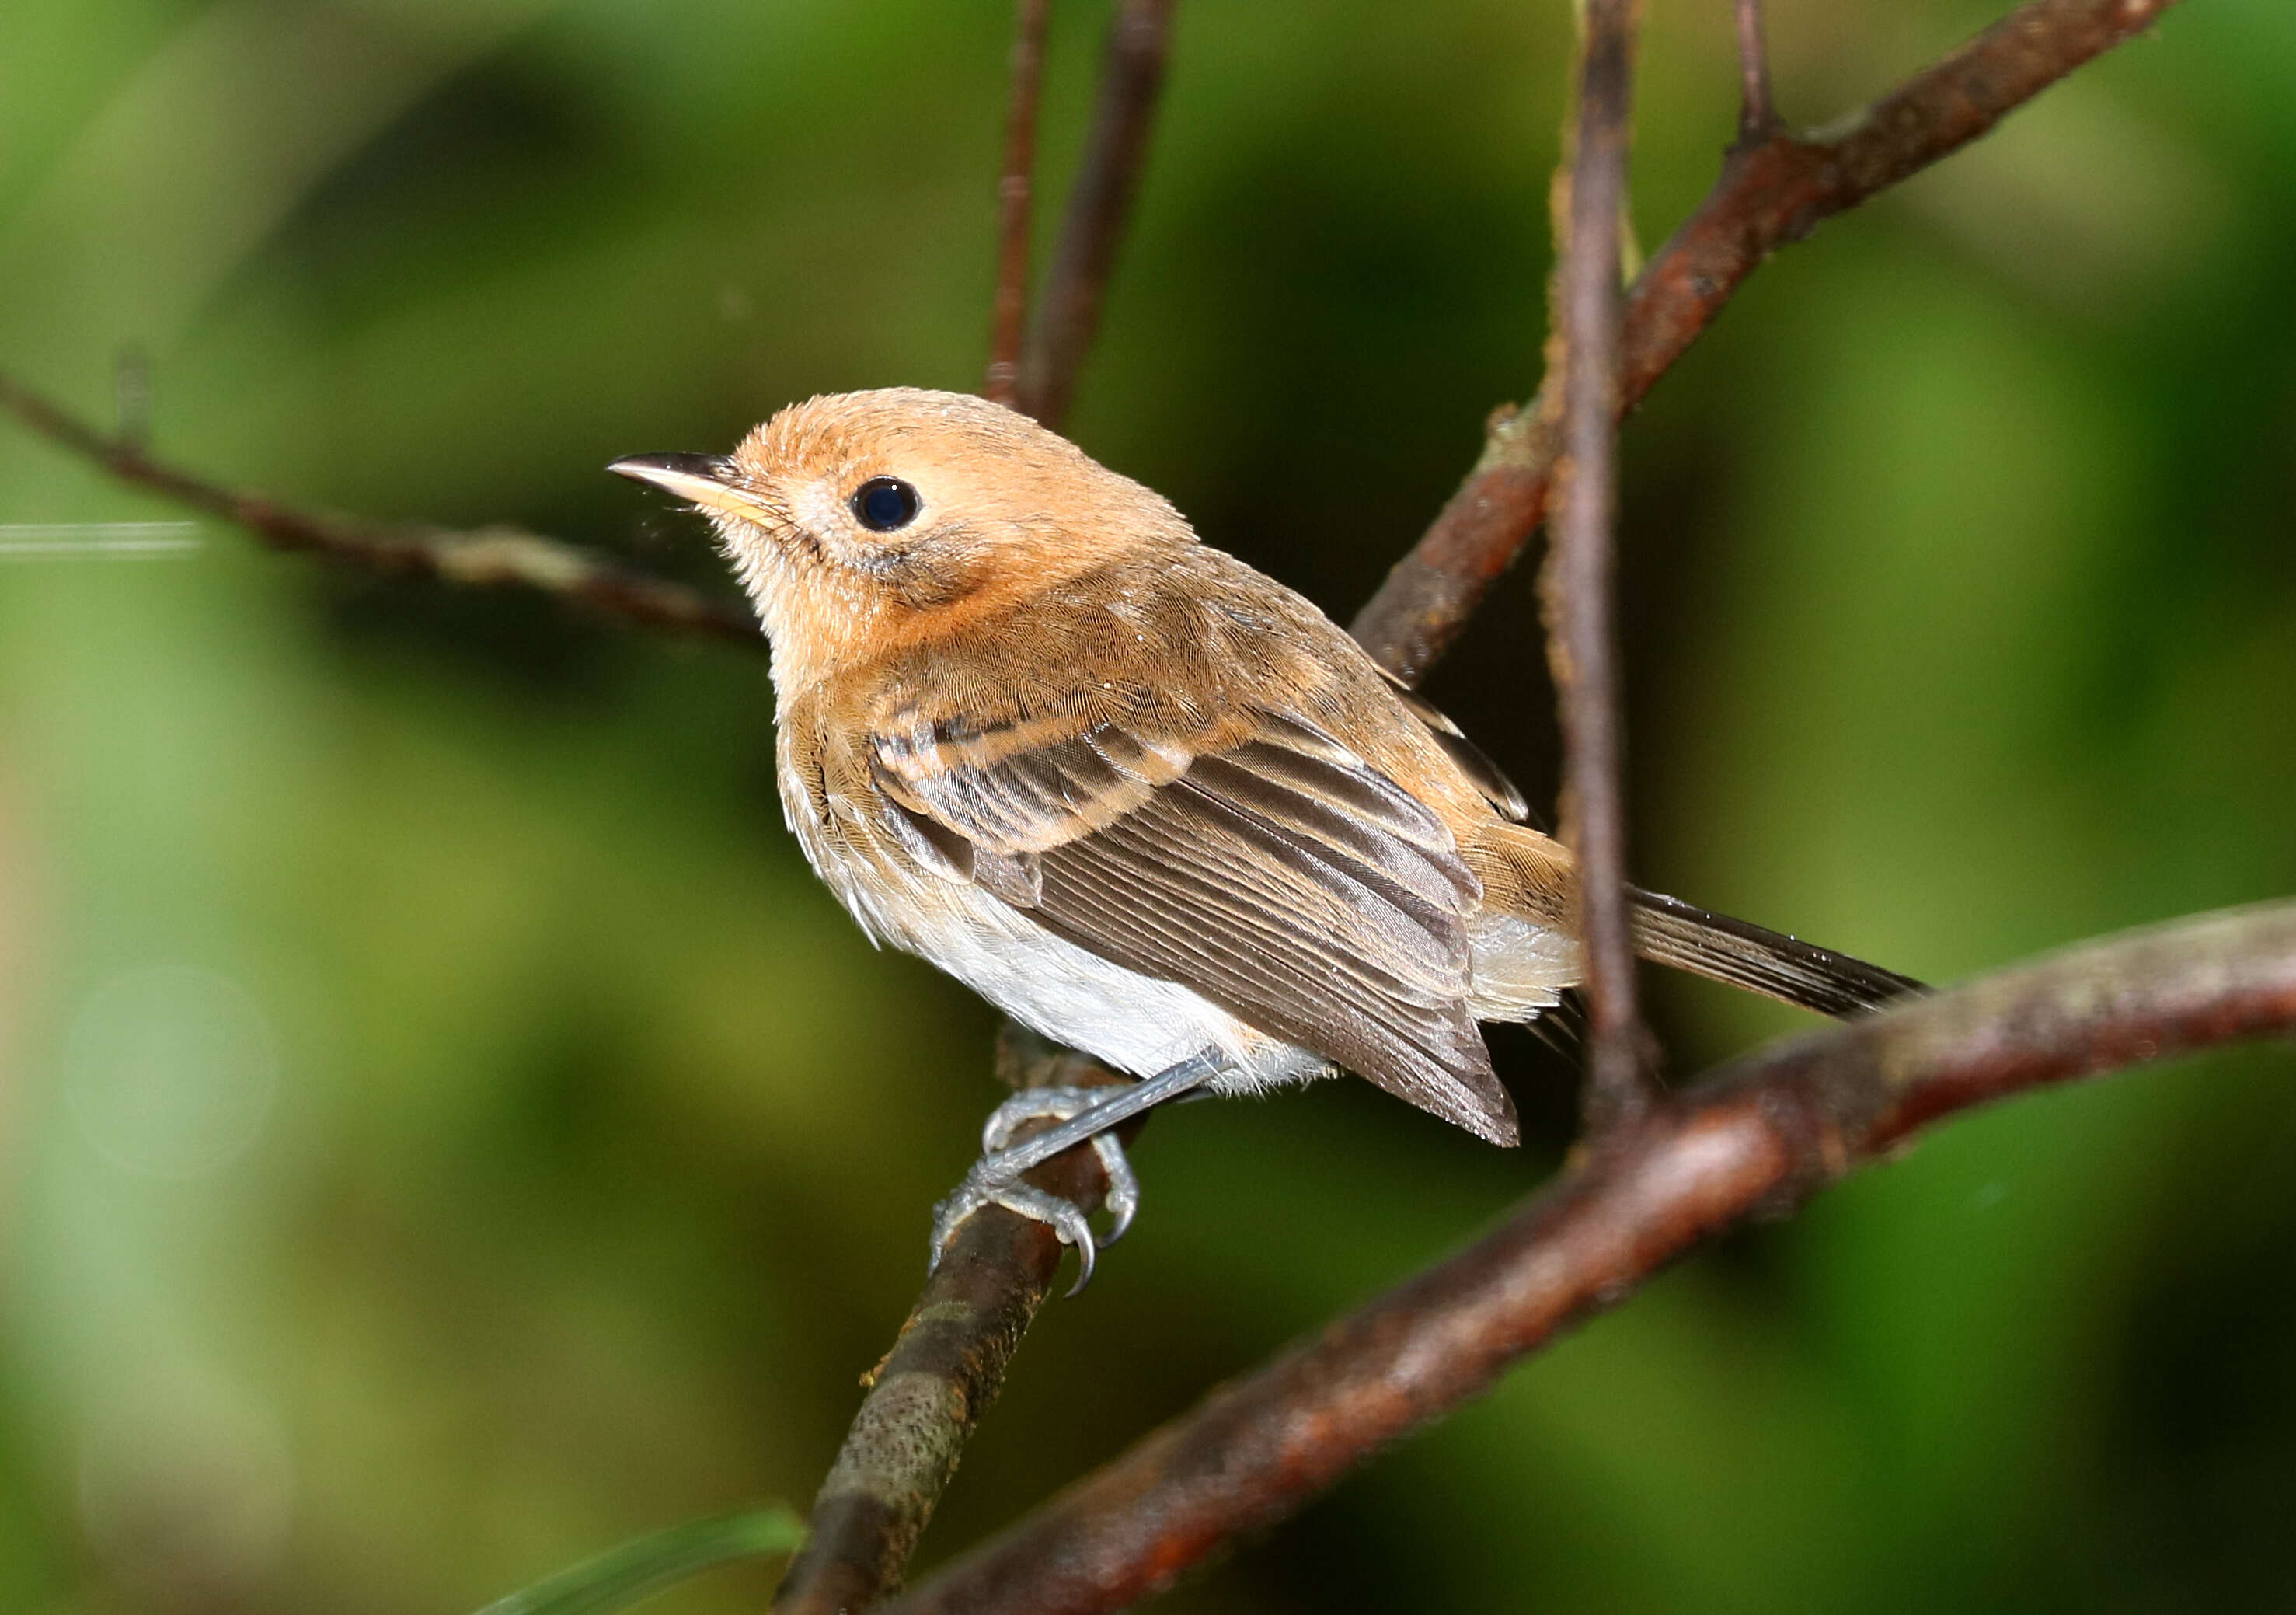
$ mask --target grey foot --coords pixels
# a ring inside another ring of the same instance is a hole
[[[1007,1148],[1016,1129],[1025,1122],[1047,1118],[1067,1121],[1085,1114],[1126,1090],[1100,1087],[1027,1089],[996,1108],[983,1128],[983,1154],[954,1192],[936,1207],[929,1271],[936,1267],[959,1224],[986,1206],[996,1205],[1052,1227],[1062,1241],[1077,1248],[1080,1269],[1070,1296],[1082,1291],[1095,1269],[1096,1245],[1086,1218],[1076,1205],[1020,1181],[1020,1174],[1040,1159],[1034,1152]],[[1089,1139],[1110,1183],[1106,1199],[1112,1224],[1104,1243],[1113,1243],[1130,1225],[1139,1204],[1139,1182],[1113,1133],[1103,1132]]]
[[[1103,1086],[1040,1088],[1022,1091],[998,1106],[983,1126],[984,1160],[1003,1153],[1021,1123],[1036,1119],[1069,1120],[1108,1100],[1117,1090]],[[1103,1248],[1118,1242],[1128,1229],[1137,1211],[1141,1194],[1138,1180],[1114,1131],[1097,1133],[1090,1141],[1109,1183],[1103,1202],[1111,1217],[1111,1226],[1100,1241]]]

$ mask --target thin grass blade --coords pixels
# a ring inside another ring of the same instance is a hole
[[[789,1508],[775,1504],[685,1523],[642,1537],[579,1562],[530,1586],[488,1604],[477,1615],[589,1615],[627,1607],[690,1577],[738,1559],[792,1553],[804,1541],[804,1524]]]

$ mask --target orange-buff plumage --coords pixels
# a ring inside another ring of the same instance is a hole
[[[781,789],[787,817],[813,865],[873,937],[935,961],[1026,1025],[1142,1076],[1200,1060],[1205,1086],[1241,1092],[1344,1068],[1495,1142],[1513,1143],[1517,1125],[1476,1023],[1534,1018],[1578,978],[1570,862],[1565,848],[1525,823],[1521,796],[1442,716],[1398,686],[1311,602],[1197,537],[1170,504],[1016,412],[968,395],[899,389],[815,399],[781,411],[726,457],[636,456],[613,468],[663,486],[707,511],[773,642]],[[1640,894],[1639,943],[1648,956],[1834,1014],[1912,987],[1904,977],[1652,894]]]

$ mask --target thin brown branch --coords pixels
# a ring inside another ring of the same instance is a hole
[[[100,466],[119,480],[239,526],[275,549],[310,554],[370,572],[422,576],[460,585],[530,588],[646,627],[765,649],[766,643],[746,607],[635,571],[597,553],[505,525],[459,531],[412,524],[390,524],[300,509],[250,491],[228,489],[157,459],[135,441],[108,437],[13,379],[0,374],[0,408],[45,438]]]
[[[2151,27],[2176,0],[2030,0],[2005,20],[1898,87],[1853,119],[1812,135],[1775,134],[1758,145],[1732,152],[1714,189],[1639,276],[1627,300],[1620,408],[1630,411],[1719,313],[1743,281],[1771,252],[1986,133],[2011,111],[2094,57]],[[1357,638],[1390,670],[1414,682],[1447,649],[1546,514],[1551,473],[1563,445],[1544,388],[1538,405],[1495,416],[1475,466],[1412,550],[1395,567],[1352,625]]]
[[[892,1591],[1013,1354],[1048,1291],[1062,1248],[1046,1226],[991,1207],[964,1223],[876,1375],[812,1511],[807,1544],[775,1596],[775,1610],[810,1615],[868,1609]],[[1172,0],[1120,0],[1106,47],[1095,119],[1043,296],[1023,349],[1018,340],[1026,301],[1029,202],[1046,13],[1045,0],[1019,0],[1001,207],[1000,252],[991,357],[984,393],[1058,429],[1098,328],[1099,311],[1136,191],[1166,65]],[[1124,1082],[1081,1055],[1051,1047],[1009,1021],[1000,1034],[999,1067],[1017,1086]],[[1055,1158],[1029,1176],[1089,1213],[1108,1187],[1092,1150],[1078,1148]]]
[[[1742,148],[1759,144],[1780,128],[1773,100],[1765,34],[1763,0],[1734,0],[1736,44],[1741,72],[1742,100],[1737,146]]]
[[[996,1397],[1006,1365],[1055,1279],[1063,1248],[1048,1225],[991,1207],[963,1223],[887,1355],[865,1381],[869,1388],[813,1506],[805,1547],[790,1566],[772,1606],[783,1615],[825,1615],[867,1609],[892,1593],[976,1425]],[[1087,1059],[1008,1023],[997,1042],[998,1073],[1014,1087],[1085,1086],[1124,1082]],[[1066,1151],[1027,1175],[1027,1181],[1092,1212],[1108,1187],[1092,1150]]]
[[[1128,1607],[1218,1549],[1295,1512],[1365,1456],[1461,1405],[1562,1331],[1618,1303],[1660,1267],[1757,1213],[1778,1215],[1942,1116],[2043,1085],[2244,1038],[2296,1032],[2296,902],[2188,919],[2092,943],[1872,1018],[1777,1043],[1730,1065],[1644,1118],[1613,1148],[1594,1151],[1489,1235],[1223,1389],[893,1606],[904,1615],[1088,1615]]]
[[[1565,453],[1555,469],[1556,531],[1540,581],[1549,658],[1558,694],[1565,754],[1562,830],[1578,864],[1582,981],[1587,1006],[1586,1126],[1597,1138],[1634,1119],[1652,1097],[1649,1037],[1639,1018],[1632,925],[1627,893],[1622,675],[1615,639],[1616,452],[1620,315],[1620,226],[1626,202],[1638,0],[1587,0],[1570,150],[1556,180],[1563,247],[1555,280],[1554,315]]]
[[[1004,161],[998,189],[998,251],[990,350],[982,393],[988,399],[1011,406],[1014,401],[1028,309],[1033,180],[1049,0],[1017,0]]]
[[[1024,412],[1056,431],[1067,415],[1082,365],[1097,333],[1100,312],[1138,187],[1168,59],[1170,22],[1175,0],[1120,0],[1109,35],[1092,128],[1021,366],[1016,404]]]

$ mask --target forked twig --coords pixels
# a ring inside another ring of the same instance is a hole
[[[2030,0],[2007,18],[1900,85],[1855,118],[1813,135],[1776,132],[1759,144],[1733,151],[1714,189],[1647,266],[1628,295],[1619,408],[1629,412],[1717,316],[1749,275],[1777,248],[1807,236],[1824,219],[1851,208],[1983,135],[2011,111],[2095,56],[2148,29],[2177,0]],[[1533,406],[1494,415],[1477,463],[1416,545],[1399,561],[1351,626],[1356,637],[1384,665],[1414,683],[1450,647],[1491,586],[1513,562],[1546,513],[1552,469],[1562,449],[1558,420],[1544,387]]]

